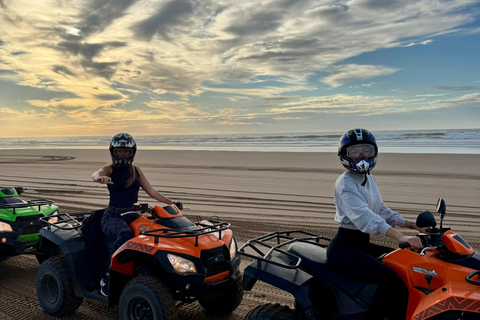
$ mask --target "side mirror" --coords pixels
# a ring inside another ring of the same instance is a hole
[[[430,211],[425,211],[421,213],[420,213],[417,218],[416,221],[416,225],[421,228],[425,228],[430,227],[434,228],[436,225],[436,221],[433,215]]]
[[[437,202],[436,211],[441,214],[442,219],[446,212],[446,206],[445,202],[443,198],[439,198]]]

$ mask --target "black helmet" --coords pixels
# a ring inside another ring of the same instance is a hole
[[[127,166],[133,163],[137,147],[134,138],[130,134],[124,133],[117,134],[111,139],[109,148],[113,163],[118,166]],[[116,148],[131,148],[132,152],[130,154],[121,156],[117,155],[115,151]]]
[[[376,164],[378,156],[378,149],[374,135],[366,129],[352,129],[343,134],[339,141],[338,150],[338,155],[342,164],[347,169],[362,174],[368,173],[373,169]],[[362,153],[366,157],[358,158]],[[348,148],[357,145],[359,146],[356,148]]]

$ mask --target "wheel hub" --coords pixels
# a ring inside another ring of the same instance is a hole
[[[131,303],[131,319],[140,320],[153,320],[153,314],[151,306],[148,302],[148,301],[143,298],[135,298]]]

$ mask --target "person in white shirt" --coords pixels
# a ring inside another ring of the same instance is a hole
[[[378,157],[378,148],[374,135],[366,129],[352,129],[343,134],[339,141],[338,152],[341,164],[348,170],[338,177],[334,187],[334,194],[336,209],[335,219],[339,227],[337,234],[332,240],[327,251],[328,263],[336,270],[353,279],[375,283],[379,285],[373,299],[372,310],[368,318],[372,320],[381,319],[388,315],[393,319],[404,319],[408,300],[408,291],[406,286],[394,271],[375,258],[394,250],[393,248],[377,245],[370,242],[370,235],[383,234],[400,242],[408,242],[413,249],[419,249],[423,245],[418,237],[404,235],[394,228],[398,226],[417,230],[421,232],[425,231],[403,217],[386,206],[381,197],[377,183],[370,171],[375,167]]]

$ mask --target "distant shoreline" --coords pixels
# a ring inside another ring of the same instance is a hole
[[[254,133],[235,134],[181,135],[134,135],[139,150],[168,150],[201,151],[228,151],[251,152],[289,152],[336,153],[339,139],[342,133],[334,132],[320,132],[314,133],[252,134]],[[381,153],[420,154],[480,154],[480,129],[451,129],[447,130],[412,130],[380,131],[374,132]],[[105,136],[79,136],[75,137],[20,138],[0,138],[0,150],[13,149],[46,149],[50,150],[67,149],[99,149],[108,148],[111,137]]]

